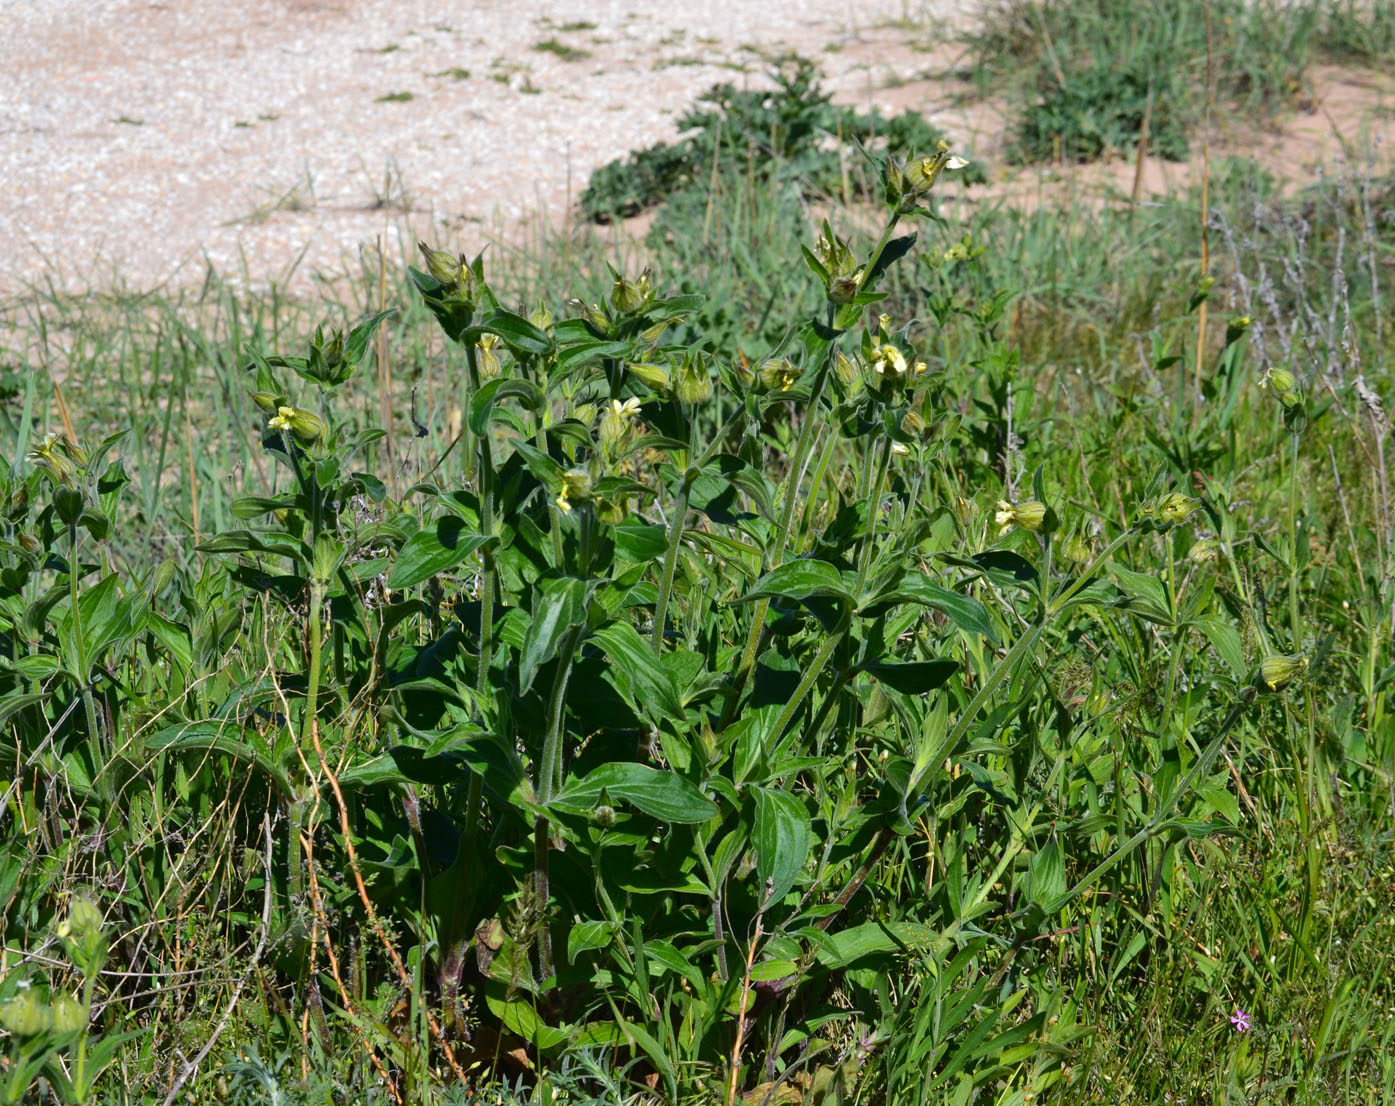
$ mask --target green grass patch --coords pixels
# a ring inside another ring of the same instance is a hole
[[[1367,5],[1319,3],[1314,0],[1229,0],[1172,2],[1105,0],[1069,3],[1052,0],[1000,0],[985,10],[978,27],[965,36],[980,87],[1015,102],[1011,152],[1020,161],[1090,161],[1113,151],[1126,154],[1136,148],[1147,116],[1149,149],[1166,158],[1182,158],[1205,112],[1210,87],[1221,108],[1264,120],[1307,97],[1309,70],[1314,61],[1335,58],[1379,64],[1390,57],[1395,6],[1384,0]]]
[[[584,49],[574,47],[554,37],[533,44],[534,51],[552,54],[566,62],[576,62],[592,56],[590,52]]]

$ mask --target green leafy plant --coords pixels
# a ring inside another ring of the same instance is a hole
[[[11,1037],[7,1065],[0,1082],[0,1103],[11,1106],[27,1100],[43,1084],[64,1104],[82,1106],[92,1100],[94,1086],[124,1044],[143,1034],[138,1029],[95,1036],[91,1033],[92,1005],[99,974],[110,952],[101,912],[92,900],[84,895],[73,898],[67,918],[57,926],[56,935],[81,983],[80,998],[75,998],[60,988],[9,975],[0,982],[0,1025]]]
[[[596,170],[579,200],[584,216],[598,222],[633,215],[687,193],[700,192],[712,177],[748,175],[793,184],[806,194],[871,193],[878,187],[855,165],[851,176],[846,162],[848,144],[855,139],[902,160],[933,152],[944,137],[919,114],[908,111],[887,120],[835,104],[819,84],[817,67],[808,59],[790,56],[772,70],[773,91],[736,89],[731,83],[714,86],[676,123],[683,140],[673,144],[657,144]],[[981,166],[972,164],[962,179],[971,184],[985,180]]]

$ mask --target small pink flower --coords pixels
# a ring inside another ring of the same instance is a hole
[[[1237,1005],[1230,1019],[1236,1031],[1242,1033],[1248,1031],[1251,1027],[1251,1015],[1245,1012]]]

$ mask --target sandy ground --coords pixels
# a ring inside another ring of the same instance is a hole
[[[863,99],[915,75],[925,58],[908,45],[904,19],[962,19],[963,0],[492,0],[0,0],[0,300],[39,282],[75,291],[121,284],[133,289],[198,283],[210,267],[252,286],[306,282],[317,272],[353,270],[363,244],[385,234],[391,257],[421,232],[465,250],[534,216],[560,220],[594,168],[637,147],[674,136],[673,118],[716,81],[760,82],[768,56],[790,48],[819,59],[841,97]]]

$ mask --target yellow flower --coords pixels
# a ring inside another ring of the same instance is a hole
[[[783,392],[789,390],[792,385],[798,381],[800,374],[799,369],[786,359],[774,359],[764,362],[761,366],[759,372],[759,379],[762,386],[768,389],[777,389]]]
[[[893,344],[887,343],[875,348],[873,366],[875,374],[882,376],[889,372],[894,376],[898,377],[906,372],[907,367],[905,358],[901,351]]]
[[[1006,532],[1014,524],[1033,533],[1041,530],[1047,515],[1047,507],[1038,501],[1029,501],[1015,505],[1000,499],[995,517],[995,524],[1000,527],[1000,535]]]
[[[308,410],[286,406],[280,406],[277,415],[268,420],[268,427],[273,430],[292,433],[298,442],[307,446],[317,443],[324,437],[325,427],[320,418]]]
[[[477,344],[477,348],[479,352],[478,363],[478,370],[481,378],[488,381],[499,375],[500,369],[500,360],[496,350],[500,341],[498,335],[490,333],[481,336]]]
[[[268,425],[270,429],[280,431],[290,431],[296,408],[285,406],[280,406],[276,415],[269,420]]]
[[[1260,677],[1265,688],[1272,692],[1281,690],[1306,671],[1308,664],[1307,658],[1299,653],[1294,655],[1276,655],[1265,657],[1260,665]]]
[[[57,433],[49,433],[39,440],[26,455],[26,460],[45,469],[61,483],[68,483],[77,471],[76,466],[68,455],[69,450]]]
[[[586,502],[591,497],[591,482],[589,474],[583,470],[575,469],[563,473],[560,492],[555,501],[558,508],[568,514],[573,508],[573,502]]]

